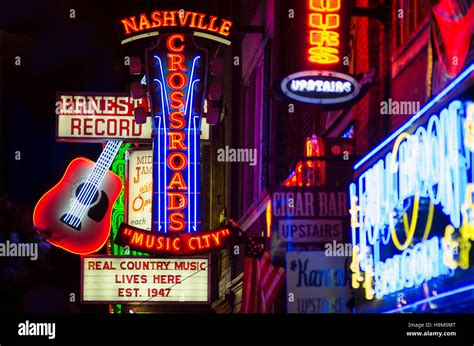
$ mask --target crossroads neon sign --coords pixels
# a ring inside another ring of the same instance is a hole
[[[437,277],[454,274],[457,268],[469,269],[469,253],[474,234],[474,103],[455,100],[428,119],[425,125],[420,125],[412,131],[401,131],[395,139],[392,150],[358,175],[357,180],[350,185],[352,243],[353,241],[352,284],[354,288],[364,287],[366,299],[381,298],[386,295],[410,288]],[[447,222],[441,231],[434,228],[435,210],[441,210]],[[388,257],[386,252],[394,254],[391,248],[402,252]]]
[[[190,233],[198,231],[200,227],[200,194],[199,149],[200,113],[202,103],[206,61],[205,51],[200,49],[192,42],[192,38],[183,34],[170,34],[162,38],[166,50],[154,48],[147,50],[148,78],[147,84],[151,86],[150,96],[154,114],[154,178],[153,229],[164,233],[173,232],[185,232]]]

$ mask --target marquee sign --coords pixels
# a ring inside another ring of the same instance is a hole
[[[470,268],[470,253],[471,243],[474,238],[474,130],[474,103],[459,99],[443,104],[439,103],[452,88],[473,73],[473,64],[469,70],[460,76],[432,101],[425,106],[404,126],[356,165],[356,180],[350,184],[350,207],[353,250],[352,271],[352,284],[354,288],[364,287],[366,299],[380,298],[415,287],[435,279],[456,275]]]
[[[151,303],[156,304],[177,303],[206,304],[210,302],[210,257],[166,258],[127,257],[113,256],[82,256],[81,261],[81,272],[82,276],[81,297],[83,303]]]
[[[151,121],[149,118],[145,124],[137,124],[134,120],[133,111],[135,107],[143,107],[148,110],[148,101],[146,97],[139,99],[133,99],[128,93],[83,93],[59,92],[57,95],[56,107],[57,127],[57,141],[87,142],[103,142],[108,140],[117,139],[135,141],[151,141]]]
[[[333,104],[341,104],[349,101],[355,98],[359,93],[360,89],[359,84],[355,79],[348,75],[342,73],[327,71],[304,71],[291,74],[281,81],[281,88],[284,94],[290,98],[304,103],[330,105]]]

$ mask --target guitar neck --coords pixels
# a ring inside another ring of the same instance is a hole
[[[110,167],[123,141],[117,140],[112,141],[108,141],[101,154],[96,162],[95,166],[88,179],[88,181],[96,185],[99,185],[106,173]]]

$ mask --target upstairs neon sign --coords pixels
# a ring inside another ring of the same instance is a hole
[[[352,284],[354,288],[365,287],[366,299],[381,298],[385,295],[409,288],[443,275],[453,275],[456,268],[469,269],[469,252],[474,235],[474,169],[474,103],[455,100],[437,114],[431,115],[425,125],[420,125],[410,132],[400,132],[394,141],[392,150],[361,173],[355,182],[350,184],[352,243],[353,241]],[[433,236],[435,208],[440,210],[449,221],[440,234]],[[402,252],[391,257],[385,255],[390,247]],[[426,205],[426,215],[421,214],[422,205]]]

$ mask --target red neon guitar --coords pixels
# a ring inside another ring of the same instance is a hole
[[[108,170],[123,141],[109,141],[100,156],[96,163],[82,157],[74,159],[69,165],[62,179],[39,200],[34,210],[33,221],[35,229],[51,244],[77,254],[86,254],[98,251],[105,243],[109,234],[111,222],[111,210],[122,189],[122,182],[121,178]]]

